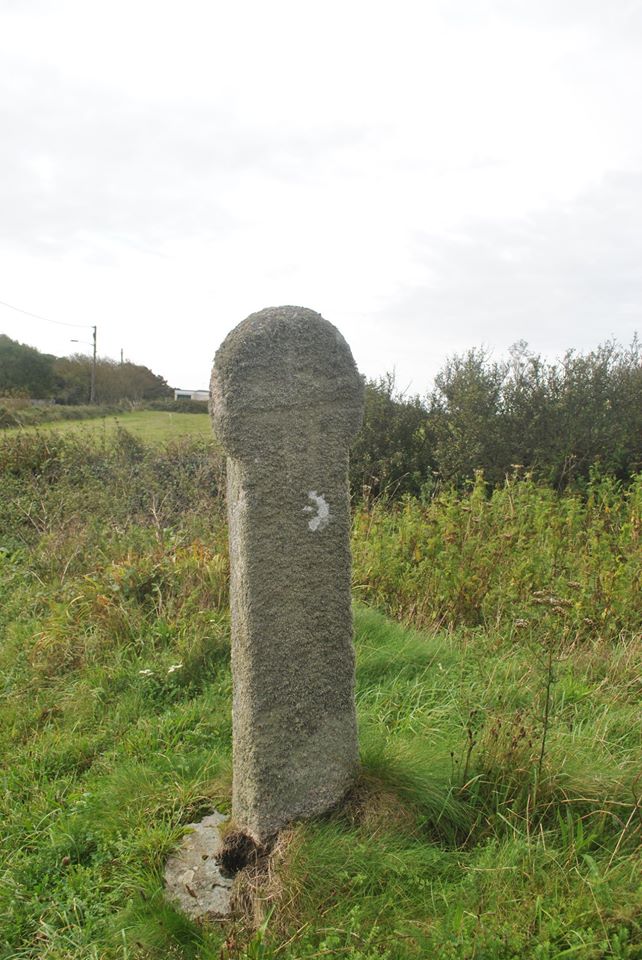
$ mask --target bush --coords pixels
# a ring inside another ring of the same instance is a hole
[[[170,398],[169,399],[155,400],[149,402],[144,405],[146,409],[165,411],[175,413],[200,413],[207,414],[209,411],[207,402],[188,400],[174,400]]]
[[[559,490],[588,481],[592,467],[598,462],[602,471],[624,481],[642,468],[642,350],[636,338],[628,349],[608,341],[586,355],[568,351],[558,363],[551,363],[530,352],[524,342],[514,344],[508,361],[495,362],[483,348],[450,358],[435,378],[435,387],[424,400],[398,393],[392,375],[367,384],[364,425],[352,449],[351,476],[353,495],[400,497],[409,492],[417,497],[438,479],[462,487],[481,469],[490,485],[501,485],[517,465]]]
[[[435,467],[427,411],[418,397],[406,397],[396,389],[394,376],[388,376],[366,384],[363,426],[352,447],[350,457],[350,478],[353,495],[356,499],[377,497],[383,494],[389,497],[399,497],[406,493],[418,494]]]

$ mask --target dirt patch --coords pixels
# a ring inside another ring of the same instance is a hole
[[[229,833],[224,837],[223,846],[216,859],[222,873],[229,878],[233,878],[242,870],[256,865],[260,858],[266,857],[269,853],[269,845],[260,844],[248,834],[240,831],[234,831]]]

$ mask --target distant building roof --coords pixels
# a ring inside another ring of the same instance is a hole
[[[190,399],[198,401],[208,401],[210,395],[209,390],[191,390],[179,388],[175,388],[174,393],[174,399]]]

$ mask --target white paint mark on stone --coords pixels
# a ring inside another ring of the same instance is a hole
[[[313,531],[324,529],[328,525],[330,516],[329,505],[323,496],[318,494],[314,489],[308,493],[308,497],[316,506],[307,506],[303,508],[303,512],[310,513],[314,513],[316,508],[316,515],[308,521],[308,528]]]

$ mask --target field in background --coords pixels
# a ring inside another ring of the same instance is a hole
[[[642,959],[642,734],[641,477],[627,488],[597,476],[584,493],[559,495],[517,474],[490,497],[481,480],[461,494],[445,488],[426,500],[362,503],[355,511],[353,542],[359,716],[364,776],[345,808],[323,819],[294,827],[282,841],[272,880],[262,885],[258,914],[224,927],[198,928],[163,902],[162,866],[190,821],[229,805],[231,757],[227,539],[222,498],[223,464],[208,435],[147,442],[121,428],[112,434],[28,431],[0,436],[0,842],[0,957],[15,960],[199,960],[347,958],[351,960]]]
[[[210,419],[207,414],[193,413],[177,413],[162,411],[141,410],[132,412],[126,412],[93,419],[79,420],[66,420],[26,427],[8,428],[0,432],[0,438],[11,433],[40,431],[48,433],[53,432],[64,434],[75,433],[80,436],[97,435],[113,436],[119,426],[141,439],[156,442],[187,436],[196,436],[213,437]]]

